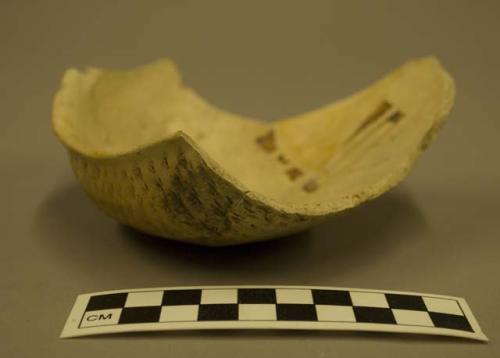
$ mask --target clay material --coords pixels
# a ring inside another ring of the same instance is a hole
[[[208,103],[184,85],[174,64],[167,59],[129,70],[107,70],[92,68],[82,71],[71,69],[66,72],[54,102],[53,125],[56,134],[68,150],[72,167],[80,183],[99,208],[119,222],[153,235],[206,245],[230,245],[272,238],[297,232],[333,215],[380,195],[400,182],[437,132],[454,103],[454,82],[435,58],[424,58],[409,62],[374,84],[350,97],[294,117],[268,123],[226,112]]]

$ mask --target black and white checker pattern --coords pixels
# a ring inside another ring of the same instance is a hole
[[[387,293],[363,290],[300,288],[278,287],[280,288],[258,287],[247,288],[197,288],[123,292],[93,295],[89,298],[77,329],[118,325],[163,323],[198,322],[327,322],[385,325],[393,325],[403,327],[419,327],[438,328],[466,332],[475,332],[458,299],[413,294]]]

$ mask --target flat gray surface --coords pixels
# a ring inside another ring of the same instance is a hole
[[[500,290],[498,282],[500,252],[499,125],[498,111],[500,50],[498,44],[500,3],[495,1],[377,1],[309,2],[163,1],[2,1],[0,8],[0,114],[0,171],[2,245],[0,251],[0,356],[5,357],[138,357],[155,356],[182,357],[362,357],[385,356],[420,357],[500,357]],[[274,119],[305,111],[352,93],[410,58],[435,53],[457,80],[457,103],[447,125],[404,184],[384,196],[301,235],[256,245],[211,250],[163,241],[121,227],[98,212],[81,191],[71,173],[65,151],[52,134],[50,127],[51,102],[64,69],[71,66],[125,67],[144,63],[162,56],[170,56],[178,63],[188,84],[217,106],[256,117]],[[419,291],[464,296],[491,342],[487,345],[459,339],[401,335],[328,332],[197,332],[120,335],[67,340],[57,338],[78,293],[111,289],[210,284],[304,284]]]

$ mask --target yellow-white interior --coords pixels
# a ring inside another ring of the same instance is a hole
[[[425,58],[408,63],[368,88],[348,98],[310,112],[275,122],[264,122],[226,112],[206,102],[193,91],[182,84],[179,73],[172,61],[164,60],[130,70],[110,70],[90,69],[81,72],[72,68],[64,75],[62,93],[56,100],[54,111],[54,127],[57,134],[71,149],[93,158],[108,158],[121,155],[163,140],[167,141],[180,131],[190,137],[197,146],[245,189],[283,205],[298,207],[335,207],[335,203],[345,202],[357,197],[378,195],[401,180],[420,152],[423,144],[434,132],[451,108],[454,95],[454,82],[434,58]],[[272,132],[274,139],[274,148],[265,148],[258,140]],[[374,115],[385,102],[386,106],[382,114]]]

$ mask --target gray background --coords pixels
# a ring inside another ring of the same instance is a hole
[[[494,1],[198,1],[2,1],[0,8],[0,134],[0,182],[2,242],[0,253],[0,356],[76,357],[105,356],[135,357],[152,355],[205,357],[238,356],[258,357],[397,356],[499,356],[499,235],[498,216],[500,212],[498,118],[500,50],[498,44],[500,2]],[[65,68],[72,66],[128,67],[170,55],[179,65],[187,83],[213,103],[228,110],[270,120],[302,112],[352,93],[410,58],[435,53],[457,80],[458,96],[450,120],[404,184],[380,198],[305,233],[285,239],[243,247],[210,249],[163,241],[121,227],[97,211],[81,191],[71,173],[65,152],[50,131],[51,100]],[[211,284],[307,284],[418,291],[465,296],[491,342],[484,344],[459,339],[404,335],[328,332],[200,332],[131,334],[64,340],[57,338],[77,293],[124,288]]]

